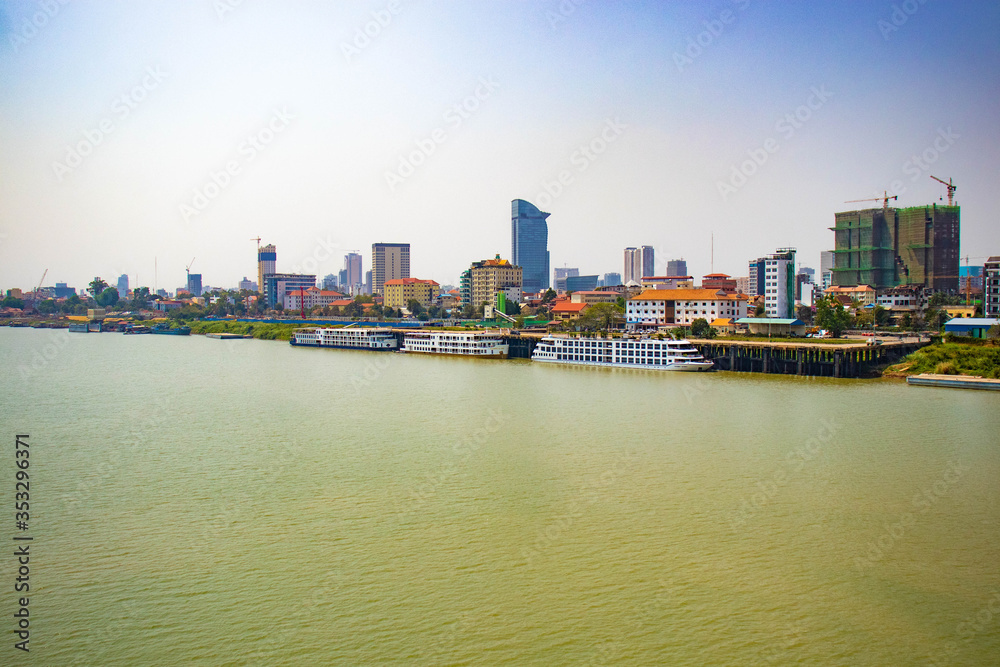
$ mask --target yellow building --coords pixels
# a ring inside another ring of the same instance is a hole
[[[439,284],[432,280],[424,280],[413,278],[386,280],[383,287],[383,306],[397,308],[406,308],[411,299],[415,300],[425,308],[433,304],[438,298],[440,291]]]
[[[502,259],[497,255],[495,259],[484,260],[474,263],[470,268],[471,298],[472,304],[478,306],[484,303],[493,304],[496,294],[501,291],[506,292],[506,298],[515,302],[520,302],[522,294],[523,278],[522,267],[513,265],[510,261]]]

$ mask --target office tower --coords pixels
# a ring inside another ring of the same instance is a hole
[[[958,293],[959,278],[960,206],[932,205],[896,209],[888,207],[835,213],[835,226],[830,228],[835,234],[834,265],[832,269],[833,285],[850,286],[865,284],[881,289],[903,285],[921,285],[934,291]]]
[[[667,261],[667,266],[666,275],[670,277],[677,276],[689,276],[686,261],[682,259],[676,259]]]
[[[265,275],[276,273],[276,247],[270,244],[258,249],[258,289],[263,291],[265,287]]]
[[[622,280],[622,275],[618,273],[614,272],[604,273],[603,280],[603,286],[608,287],[612,287],[624,284]]]
[[[117,284],[117,290],[120,299],[126,299],[129,287],[129,280],[127,275],[125,274],[118,277]]]
[[[365,271],[364,293],[369,295],[373,294],[373,287],[372,280],[373,282],[372,274],[372,270]]]
[[[187,280],[186,290],[194,297],[200,297],[202,294],[202,275],[200,274],[188,273]]]
[[[566,291],[566,282],[567,278],[572,277],[579,276],[579,268],[558,267],[554,269],[554,274],[553,289],[557,292],[562,292]]]
[[[531,203],[516,198],[512,203],[511,248],[511,262],[523,269],[523,291],[527,293],[537,293],[549,289],[549,275],[550,257],[547,245],[548,234],[547,219],[550,214],[541,211]]]
[[[382,295],[385,281],[390,280],[405,279],[410,277],[410,244],[388,243],[375,243],[372,247],[372,289],[374,294]]]
[[[242,280],[238,284],[238,289],[241,291],[255,291],[258,289],[258,285],[244,276]]]
[[[326,275],[321,282],[321,286],[324,291],[329,291],[336,290],[339,285],[338,277],[331,273]]]
[[[640,248],[629,247],[624,250],[624,271],[623,275],[626,284],[632,281],[640,285],[643,277],[651,276],[655,275],[655,270],[654,249],[650,246],[643,246]]]
[[[346,279],[347,283],[346,288],[350,294],[354,295],[358,294],[362,291],[363,285],[362,256],[358,253],[348,253],[344,259],[344,266],[346,273]]]
[[[347,269],[342,269],[338,271],[338,276],[337,280],[339,289],[345,294],[349,294],[349,286],[347,277],[348,273]]]
[[[594,290],[597,286],[599,276],[595,274],[594,275],[578,276],[568,276],[566,279],[566,291],[573,292]]]

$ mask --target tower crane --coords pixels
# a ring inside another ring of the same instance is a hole
[[[34,291],[32,297],[32,308],[37,309],[37,304],[40,300],[40,293],[41,287],[47,274],[48,269],[44,270],[42,278],[41,278],[38,285]]]
[[[190,268],[193,264],[196,258],[192,258],[191,262],[186,266],[186,271],[188,276],[188,280],[189,280],[190,274]]]
[[[889,196],[885,190],[883,197],[872,198],[846,201],[845,203],[854,203],[872,201],[883,201],[883,208],[887,208],[889,200],[898,200],[898,195]]]
[[[957,186],[954,185],[950,176],[947,182],[935,176],[930,175],[931,178],[946,186],[947,189],[948,203],[949,206],[953,206],[954,196],[955,191],[957,190]]]

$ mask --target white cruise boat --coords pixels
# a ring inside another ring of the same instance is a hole
[[[335,328],[326,328],[319,327],[299,329],[294,332],[289,343],[294,346],[306,346],[372,350],[393,351],[397,349],[398,345],[396,337],[392,331],[375,328],[355,328],[351,327]]]
[[[499,333],[486,332],[427,331],[416,331],[404,333],[402,352],[483,357],[503,359],[508,358],[509,348]]]
[[[532,354],[533,361],[554,363],[592,365],[677,371],[703,371],[712,368],[713,363],[705,359],[688,340],[659,340],[647,338],[612,338],[545,336],[540,340]]]

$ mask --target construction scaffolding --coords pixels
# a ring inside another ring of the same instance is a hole
[[[865,284],[881,289],[903,285],[921,285],[932,290],[957,294],[960,235],[960,206],[929,205],[920,207],[896,208],[887,207],[835,213],[835,226],[830,228],[835,234],[833,284],[844,286]]]

